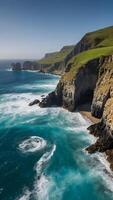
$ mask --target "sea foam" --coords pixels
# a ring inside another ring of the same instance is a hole
[[[23,153],[32,152],[38,151],[41,150],[46,147],[47,142],[42,138],[37,136],[31,136],[30,138],[25,140],[20,144],[19,143],[19,148]]]
[[[56,149],[56,145],[54,144],[49,151],[45,152],[41,158],[37,162],[34,168],[36,172],[36,175],[35,180],[33,186],[34,184],[34,187],[32,191],[29,191],[28,189],[24,191],[24,193],[22,195],[18,200],[29,200],[31,195],[34,199],[43,200],[49,200],[49,191],[52,186],[52,184],[51,179],[44,174],[44,169],[49,161],[52,157],[53,156]]]

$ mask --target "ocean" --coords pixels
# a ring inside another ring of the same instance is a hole
[[[9,65],[4,61],[0,66],[2,66],[0,72],[0,200],[113,200],[113,174],[109,171],[109,166],[103,154],[97,153],[90,156],[85,150],[86,147],[94,142],[95,138],[88,133],[87,128],[90,124],[90,122],[85,120],[80,113],[72,113],[62,108],[39,108],[37,104],[29,108],[28,104],[36,98],[41,99],[41,95],[45,95],[54,90],[59,80],[58,76],[29,71],[15,72],[8,69]]]

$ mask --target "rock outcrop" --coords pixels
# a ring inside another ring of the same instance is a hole
[[[98,72],[99,68],[99,59],[95,59],[91,61],[80,67],[78,71],[72,79],[68,79],[66,78],[67,74],[64,75],[59,82],[55,91],[55,93],[54,91],[57,100],[56,103],[56,105],[62,105],[62,106],[70,111],[75,111],[75,110],[79,105],[83,103],[92,101],[94,89],[96,85]],[[44,99],[42,103],[43,105],[43,102],[45,107],[46,105],[46,97],[44,102]],[[55,105],[55,102],[54,103]],[[47,105],[48,107],[48,104]]]
[[[21,63],[17,62],[19,63],[13,63],[11,64],[13,72],[14,71],[21,71],[22,69]]]
[[[40,103],[40,100],[36,99],[28,104],[30,105],[28,106],[32,106]]]

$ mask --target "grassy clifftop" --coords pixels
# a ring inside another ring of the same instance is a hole
[[[89,50],[85,50],[80,53],[76,55],[70,60],[69,61],[67,65],[68,67],[70,64],[70,70],[62,77],[66,80],[70,80],[75,76],[77,72],[80,67],[85,65],[85,64],[91,60],[105,56],[113,54],[113,26],[111,27],[105,28],[97,31],[88,33],[84,36],[80,42],[81,43],[81,47],[85,45],[84,44],[89,47]]]
[[[92,32],[88,33],[84,36],[84,41],[85,39],[88,46],[91,45],[92,47],[93,48],[98,47],[96,48],[100,47],[104,47],[113,46],[113,26],[109,27],[102,29]]]
[[[40,60],[39,59],[38,63],[43,64],[50,64],[51,66],[51,64],[63,61],[66,56],[71,52],[74,47],[73,45],[71,46],[66,46],[62,48],[59,52],[56,52],[48,54],[48,56],[46,56]]]
[[[67,65],[70,63],[72,64],[71,66],[70,72],[65,74],[65,78],[69,78],[68,79],[72,78],[75,74],[78,68],[82,65],[93,59],[112,54],[113,52],[113,26],[112,26],[110,27],[109,27],[92,32],[85,34],[85,35],[80,41],[77,45],[66,46],[64,47],[58,52],[51,53],[46,55],[45,57],[38,61],[39,64],[50,65],[54,64],[55,63],[59,63],[65,60],[66,56],[67,58],[69,54],[72,54]]]
[[[72,58],[68,64],[68,65],[71,64],[71,67],[69,72],[65,73],[64,78],[65,79],[69,80],[73,78],[76,74],[80,67],[85,65],[85,64],[91,60],[98,58],[102,56],[105,56],[113,54],[113,46],[109,47],[106,47],[93,49],[85,51]]]

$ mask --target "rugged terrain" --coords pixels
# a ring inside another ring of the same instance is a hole
[[[18,63],[13,63],[12,65],[12,69],[15,70],[37,70],[45,73],[49,72],[47,73],[53,73],[59,75],[63,74],[65,71],[65,66],[64,61],[68,54],[73,50],[74,46],[75,45],[71,45],[69,46],[65,46],[58,52],[49,53],[45,54],[44,58],[40,59],[41,60],[30,61],[26,61],[22,64]],[[17,66],[19,65],[20,67]]]
[[[87,148],[88,153],[93,153],[97,151],[106,152],[107,158],[110,163],[111,169],[113,169],[113,109],[113,26],[108,28],[104,29],[94,32],[86,34],[80,42],[74,47],[73,52],[73,57],[71,52],[69,60],[69,53],[66,61],[65,59],[66,65],[65,70],[65,74],[63,74],[56,88],[56,90],[51,93],[38,104],[42,107],[51,106],[62,106],[70,111],[75,111],[82,105],[86,103],[90,105],[91,112],[92,116],[100,119],[100,122],[92,125],[89,129],[90,133],[98,137],[96,143]]]
[[[97,151],[106,152],[107,158],[111,162],[111,167],[113,170],[113,106],[113,26],[106,28],[93,32],[87,33],[76,45],[63,47],[59,52],[49,53],[51,54],[46,54],[44,58],[38,61],[27,61],[20,67],[19,63],[13,65],[13,70],[29,69],[32,70],[39,70],[42,72],[46,72],[63,75],[62,76],[55,90],[56,91],[51,92],[47,97],[43,98],[41,102],[39,102],[40,107],[55,106],[61,106],[67,109],[72,112],[84,107],[83,105],[85,104],[89,105],[89,109],[92,115],[100,120],[99,122],[89,127],[90,133],[98,137],[96,143],[87,148],[88,153],[93,153]]]

